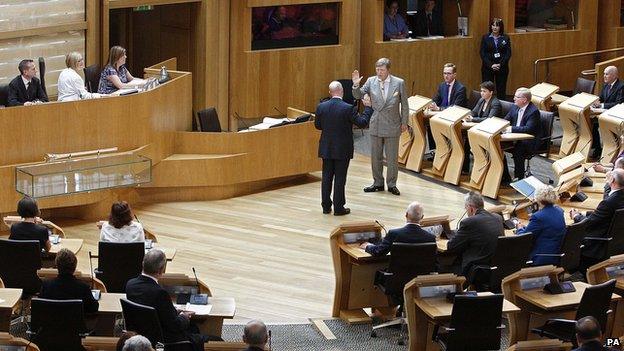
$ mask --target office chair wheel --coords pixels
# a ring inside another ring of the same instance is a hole
[[[372,338],[376,338],[377,336],[377,335],[376,331],[372,330],[374,331],[371,331],[370,335]]]

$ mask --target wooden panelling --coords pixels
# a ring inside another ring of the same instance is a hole
[[[85,0],[65,0],[49,1],[14,0],[0,2],[0,32],[6,32],[66,24],[81,22],[85,20]]]
[[[150,5],[158,5],[173,4],[184,3],[199,2],[202,0],[110,0],[110,9],[121,8],[130,8],[139,6]]]
[[[622,45],[618,37],[618,32],[620,28],[620,17],[621,1],[611,0],[599,0],[599,20],[596,21],[597,29],[597,50],[606,49],[618,47]]]

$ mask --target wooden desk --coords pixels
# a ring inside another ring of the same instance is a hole
[[[619,295],[624,296],[624,276],[617,274],[613,275],[606,270],[612,267],[624,267],[624,254],[620,254],[622,255],[613,256],[608,259],[604,261],[594,265],[588,268],[587,273],[587,279],[589,283],[593,285],[603,283],[611,279],[616,279],[616,291]]]
[[[512,142],[524,140],[530,140],[535,138],[533,135],[525,133],[505,133],[501,134],[501,141],[504,142]]]
[[[97,278],[94,277],[90,274],[86,274],[79,271],[75,271],[74,276],[79,280],[96,289],[106,293],[106,288],[103,282]],[[48,279],[55,279],[58,275],[58,270],[54,268],[42,268],[37,271],[37,275],[43,280]]]
[[[431,103],[431,99],[423,96],[416,95],[408,98],[408,101],[410,112],[408,123],[412,128],[414,139],[413,137],[405,166],[406,168],[417,172],[421,171],[424,154],[426,147],[426,128],[424,120],[426,118],[424,110]]]
[[[0,349],[4,350],[3,346],[21,346],[26,351],[38,351],[40,350],[36,345],[25,339],[12,336],[7,332],[0,332]]]
[[[436,297],[434,298],[429,298],[415,299],[414,301],[418,308],[424,313],[433,321],[447,321],[451,316],[453,305],[454,304],[447,301],[446,297]],[[519,312],[522,310],[507,300],[503,300],[503,313],[514,313]],[[477,293],[479,296],[494,295],[490,292]]]
[[[52,233],[52,234],[59,235],[60,238],[65,238],[65,234],[62,228],[50,221],[46,220],[45,220],[41,222],[41,224],[47,227]],[[4,224],[8,227],[10,227],[14,224],[20,222],[21,222],[25,219],[19,216],[5,216],[3,219]]]
[[[76,254],[80,251],[84,241],[83,239],[74,239],[60,238],[59,244],[52,244],[49,253],[54,255],[58,253],[61,249],[65,248]]]
[[[573,345],[570,343],[565,343],[559,340],[551,339],[538,339],[540,340],[521,341],[515,344],[510,346],[506,351],[568,351],[572,349]]]
[[[624,120],[624,104],[618,104],[608,110],[602,112],[598,118],[600,134],[603,145],[603,151],[601,155],[602,161],[604,163],[613,163],[618,155],[622,146],[622,136],[624,132],[623,128]]]
[[[559,91],[559,87],[555,85],[543,82],[535,85],[530,88],[532,96],[531,102],[532,102],[541,110],[548,111],[552,111],[552,104],[551,99],[552,95]]]
[[[598,96],[580,92],[559,105],[559,112],[561,125],[563,130],[563,134],[559,153],[559,157],[565,157],[577,152],[582,153],[586,159],[593,139],[592,132],[593,124],[591,110],[592,104],[599,100]]]
[[[22,293],[22,289],[8,288],[0,288],[0,332],[8,332],[10,325],[10,317],[11,317],[13,308],[15,307],[20,300]]]

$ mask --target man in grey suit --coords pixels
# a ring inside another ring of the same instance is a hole
[[[366,94],[370,95],[373,111],[369,124],[371,143],[371,160],[374,183],[370,186],[364,188],[364,192],[384,191],[383,162],[384,149],[388,168],[386,180],[388,191],[395,195],[401,195],[396,185],[398,174],[398,150],[400,133],[407,130],[409,109],[405,87],[404,80],[390,74],[390,60],[386,58],[380,58],[376,63],[376,76],[369,77],[361,88],[360,83],[362,78],[357,70],[352,73],[353,89],[353,95],[357,100]]]

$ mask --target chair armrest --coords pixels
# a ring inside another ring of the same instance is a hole
[[[562,254],[535,254],[535,256],[552,257],[563,257],[564,255],[564,253],[560,253]]]
[[[576,322],[575,320],[563,319],[548,319],[544,325],[544,326],[548,326],[550,324],[554,324],[558,323],[565,324],[575,324]]]
[[[607,242],[612,240],[614,238],[610,237],[609,238],[591,237],[585,237],[584,240],[596,241],[600,241]]]

